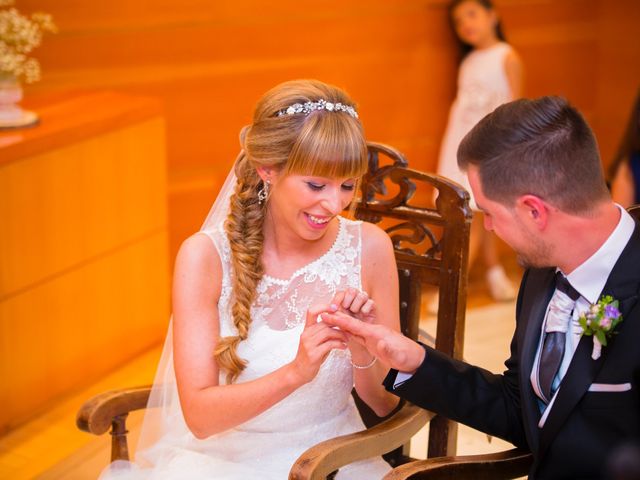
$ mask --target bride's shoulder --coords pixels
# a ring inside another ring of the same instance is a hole
[[[397,277],[396,264],[393,246],[391,239],[385,231],[376,225],[366,222],[362,222],[362,251],[361,255],[362,261],[362,283],[365,290],[370,293],[373,297],[377,298],[381,291],[388,291],[389,286],[395,284],[393,279]]]
[[[220,255],[211,237],[204,232],[198,232],[187,238],[182,244],[179,250],[176,258],[174,279],[178,282],[182,281],[207,283],[213,281],[215,285],[215,279],[220,277],[222,270]]]
[[[369,222],[362,222],[361,226],[362,250],[364,256],[368,253],[374,255],[386,254],[393,256],[393,248],[391,240],[387,233],[381,227]]]

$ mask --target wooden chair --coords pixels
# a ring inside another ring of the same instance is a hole
[[[513,479],[526,476],[533,460],[531,453],[526,450],[516,448],[511,450],[489,454],[432,458],[425,460],[411,462],[393,469],[383,480],[422,480],[461,479],[486,480],[502,480]]]
[[[468,246],[471,215],[468,193],[460,186],[444,178],[409,169],[403,155],[391,147],[369,142],[369,170],[361,183],[361,198],[354,211],[358,219],[380,224],[393,239],[400,280],[400,315],[403,334],[417,340],[423,287],[430,284],[438,288],[439,306],[435,347],[458,359],[462,354],[466,298]],[[400,448],[391,459],[392,464],[402,463],[408,440],[430,419],[429,458],[455,454],[457,431],[455,423],[409,404],[405,403],[396,413],[376,425],[372,415],[365,410],[363,417],[369,427],[365,431],[330,440],[308,450],[291,469],[290,479],[325,478],[345,464]],[[87,401],[78,412],[77,425],[82,430],[99,435],[111,430],[112,440],[111,460],[128,459],[126,420],[129,412],[146,408],[149,396],[150,386],[106,392]],[[425,206],[431,203],[433,188],[438,192],[435,209]]]

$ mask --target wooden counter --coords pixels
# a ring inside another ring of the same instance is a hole
[[[164,336],[169,310],[169,296],[165,132],[160,105],[156,100],[106,92],[59,97],[37,108],[42,123],[31,129],[0,131],[0,432],[16,425],[42,410],[49,401],[92,381],[158,342]]]

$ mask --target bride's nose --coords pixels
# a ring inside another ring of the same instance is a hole
[[[327,211],[333,215],[337,215],[342,212],[342,201],[340,189],[327,189],[327,192],[322,201],[322,205]]]

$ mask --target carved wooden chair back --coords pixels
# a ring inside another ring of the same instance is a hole
[[[435,348],[455,358],[462,359],[467,286],[467,271],[469,236],[472,213],[469,206],[469,194],[459,185],[445,178],[409,169],[405,157],[395,149],[386,145],[368,142],[369,168],[362,181],[361,198],[356,207],[355,218],[378,224],[390,235],[394,246],[400,282],[400,317],[403,334],[417,340],[421,312],[423,287],[430,285],[436,288],[439,294]],[[437,416],[430,423],[428,457],[454,455],[457,432],[455,423]],[[437,196],[434,209],[433,204],[434,192]],[[364,415],[366,423],[370,423],[368,416]]]

